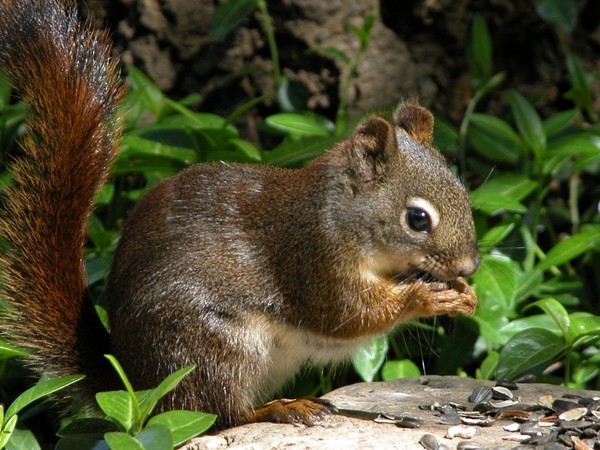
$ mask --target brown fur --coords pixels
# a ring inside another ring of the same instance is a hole
[[[111,325],[110,346],[138,389],[151,388],[174,370],[193,363],[198,366],[162,404],[162,409],[187,408],[218,413],[220,427],[256,420],[299,421],[309,423],[330,407],[309,399],[273,402],[257,409],[304,365],[321,365],[346,359],[361,345],[411,317],[474,312],[476,295],[462,278],[476,271],[479,261],[468,195],[432,145],[433,118],[427,110],[412,102],[399,105],[392,122],[373,115],[358,126],[352,135],[302,169],[290,170],[266,166],[217,163],[196,165],[160,184],[135,206],[126,224],[113,265],[107,294]],[[33,107],[23,160],[14,165],[18,185],[10,191],[1,226],[13,249],[3,258],[6,282],[3,297],[11,307],[5,318],[5,335],[36,353],[31,360],[39,371],[57,374],[80,372],[88,374],[86,387],[76,397],[91,403],[93,390],[112,382],[103,369],[101,353],[108,348],[108,340],[95,339],[89,330],[100,331],[85,293],[82,254],[86,223],[95,194],[106,177],[120,130],[114,110],[122,92],[113,65],[106,66],[108,44],[77,27],[58,1],[21,0],[0,6],[0,59]],[[416,205],[430,213],[432,226],[426,231],[414,231],[407,214]],[[47,32],[35,28],[35,23],[48,15]],[[12,30],[25,21],[28,39]]]

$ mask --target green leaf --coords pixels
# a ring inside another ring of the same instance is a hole
[[[417,365],[410,360],[406,359],[404,360],[394,360],[385,362],[382,367],[381,372],[381,377],[383,381],[409,377],[417,377],[421,375],[421,372]]]
[[[73,439],[94,440],[101,440],[106,432],[118,432],[119,428],[114,421],[103,418],[82,418],[70,421],[57,432],[57,436]]]
[[[570,315],[569,342],[575,343],[583,337],[592,335],[592,334],[600,332],[600,317],[586,312],[575,312]]]
[[[485,81],[491,77],[492,71],[492,42],[489,30],[483,17],[481,14],[475,14],[472,25],[471,38],[471,46],[472,68],[476,78]]]
[[[28,354],[27,352],[18,348],[7,342],[3,339],[0,339],[0,359],[10,359],[8,358],[27,356]]]
[[[11,439],[13,433],[17,424],[18,416],[14,414],[3,424],[0,432],[0,449],[3,449]],[[4,417],[9,417],[8,415]]]
[[[229,0],[218,3],[211,20],[211,35],[214,40],[218,41],[222,40],[246,18],[257,6],[258,0]]]
[[[319,49],[319,52],[331,57],[340,61],[344,64],[348,66],[352,63],[349,57],[342,51],[339,48],[335,47],[327,47],[325,48]]]
[[[131,396],[127,391],[110,391],[108,392],[101,392],[96,394],[96,400],[101,409],[107,416],[115,421],[122,429],[122,431],[131,432],[134,426],[138,421]]]
[[[491,115],[475,113],[470,118],[472,126],[468,131],[468,135],[469,139],[477,151],[484,156],[494,161],[505,162],[515,164],[525,152],[525,144],[519,136],[508,123]]]
[[[217,415],[200,412],[192,411],[175,410],[162,413],[152,417],[148,420],[148,425],[161,424],[168,428],[171,433],[175,447],[178,446],[208,430],[212,425],[216,419]]]
[[[299,165],[316,157],[321,155],[335,143],[336,139],[332,137],[326,138],[313,138],[303,139],[299,141],[286,141],[273,150],[264,153],[264,160],[272,165],[289,167]]]
[[[354,357],[352,361],[356,371],[363,380],[369,382],[373,381],[379,370],[383,364],[387,355],[388,349],[388,342],[387,337],[380,336],[373,339],[369,345],[360,349],[358,353]]]
[[[52,394],[73,384],[86,377],[83,375],[69,375],[71,376],[66,376],[43,381],[28,389],[17,397],[6,411],[5,417],[9,419],[18,413],[24,408],[39,399]]]
[[[573,124],[574,122],[580,114],[579,110],[575,109],[572,109],[560,112],[559,112],[552,115],[545,120],[543,124],[545,133],[548,138],[550,138],[560,134]]]
[[[575,4],[573,0],[532,0],[537,12],[540,17],[555,26],[566,32],[570,32],[573,31],[576,25],[578,12]]]
[[[498,372],[497,375],[499,379],[514,379],[526,374],[539,374],[551,364],[559,359],[563,354],[568,346],[560,337],[548,330],[541,328],[530,328],[522,331],[509,340],[500,353]]]
[[[557,244],[547,253],[545,258],[536,265],[535,270],[543,271],[555,266],[559,266],[568,262],[588,251],[591,247],[600,245],[600,230],[590,230],[592,231],[582,232],[567,238]]]
[[[527,211],[526,207],[519,202],[536,189],[538,182],[531,180],[526,175],[505,175],[490,179],[484,184],[475,190],[471,192],[471,196],[474,208],[479,209],[491,215],[495,215],[503,211],[511,211],[523,213]]]
[[[111,450],[146,450],[143,445],[143,444],[133,437],[126,433],[120,432],[110,432],[106,433],[104,437],[109,446]]]
[[[176,387],[179,382],[188,374],[195,369],[196,365],[192,365],[183,368],[175,372],[168,376],[155,388],[147,391],[146,395],[140,398],[140,408],[142,423],[146,421],[159,400],[165,395]]]
[[[546,136],[543,124],[538,114],[528,101],[519,93],[512,89],[508,94],[508,99],[511,105],[513,115],[515,119],[518,130],[538,161],[542,161],[546,152]]]
[[[135,90],[140,96],[146,108],[157,118],[161,118],[167,100],[161,91],[151,79],[133,65],[128,65],[127,68],[128,77],[132,84],[132,90]]]
[[[485,249],[488,251],[499,244],[501,242],[513,231],[516,225],[515,222],[515,218],[511,218],[502,222],[486,231],[479,241],[479,245],[478,245],[480,249]]]
[[[21,429],[15,428],[12,433],[10,440],[6,446],[6,450],[41,450],[41,447],[33,432],[27,429]]]
[[[591,82],[591,77],[587,74],[578,58],[572,54],[568,54],[566,62],[571,88],[565,95],[565,97],[575,101],[577,106],[584,109],[590,116],[595,117],[596,115],[593,105],[594,94],[592,93]]]
[[[544,298],[528,305],[524,310],[525,311],[532,307],[538,307],[541,309],[552,318],[562,333],[565,340],[567,340],[570,326],[570,320],[569,315],[563,305],[553,298]]]
[[[153,425],[147,426],[135,436],[135,439],[142,444],[143,448],[150,450],[170,450],[175,446],[170,432],[166,426],[159,424],[155,424]]]
[[[591,162],[600,157],[600,139],[592,134],[585,132],[576,133],[561,137],[552,141],[549,146],[548,151],[548,157],[544,164],[544,173],[549,174],[554,174],[558,172],[567,161],[575,160],[575,164],[571,172],[575,173],[583,168],[588,167]]]
[[[298,136],[330,136],[333,129],[333,124],[329,121],[314,115],[310,115],[295,113],[278,113],[265,118],[265,122],[274,129]]]
[[[478,379],[492,379],[496,378],[496,374],[498,366],[499,356],[499,352],[491,351],[483,361],[480,366],[478,370]]]

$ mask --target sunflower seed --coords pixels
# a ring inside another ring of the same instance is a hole
[[[580,419],[586,415],[588,411],[586,407],[580,407],[578,408],[574,408],[564,412],[559,415],[559,419],[567,421],[575,421]]]
[[[492,398],[496,400],[512,400],[513,396],[512,392],[508,389],[504,387],[498,386],[496,386],[492,388]]]
[[[468,399],[469,402],[478,404],[479,403],[485,402],[491,399],[493,394],[492,393],[492,389],[486,386],[481,386],[476,388],[475,388],[471,394]]]
[[[431,434],[425,434],[420,438],[419,442],[424,449],[429,450],[438,450],[439,448],[439,444],[436,438]]]

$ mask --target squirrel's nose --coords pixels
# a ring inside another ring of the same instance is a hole
[[[475,273],[479,266],[481,261],[481,257],[477,251],[474,255],[466,256],[462,258],[457,262],[456,267],[459,276],[463,277],[467,277]]]

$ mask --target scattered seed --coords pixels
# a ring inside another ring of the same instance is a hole
[[[422,426],[424,422],[424,420],[418,418],[410,417],[400,417],[396,423],[397,427],[413,429],[420,428],[421,424]]]
[[[572,438],[574,446],[573,444],[573,446],[574,450],[593,450],[592,447],[588,446],[584,441],[576,437]]]
[[[477,430],[473,427],[457,426],[453,426],[448,429],[446,434],[446,438],[452,439],[456,437],[464,439],[470,439],[475,436]]]
[[[571,409],[562,413],[558,416],[560,420],[571,421],[576,421],[580,419],[586,415],[588,411],[586,407],[581,407],[577,408]]]
[[[512,434],[511,435],[502,437],[503,440],[516,441],[514,442],[526,443],[530,441],[531,440],[531,436],[519,434],[520,435]]]
[[[497,414],[496,419],[500,420],[502,419],[515,420],[522,421],[520,422],[531,420],[533,415],[526,411],[515,409],[507,408],[502,410]]]
[[[515,400],[502,400],[500,401],[494,402],[490,402],[490,405],[497,409],[507,408],[515,405],[519,402]]]
[[[518,389],[518,385],[516,383],[506,380],[497,380],[496,382],[496,386],[499,386],[504,387],[511,390],[516,390]]]
[[[544,395],[538,398],[538,405],[548,409],[553,409],[553,408],[552,404],[554,399],[552,395]]]
[[[471,394],[468,399],[469,402],[478,404],[479,403],[485,402],[491,399],[493,394],[492,393],[492,389],[486,386],[481,386],[476,388],[475,388]]]
[[[431,434],[425,434],[420,438],[419,442],[424,449],[429,450],[438,450],[439,448],[439,444],[436,438]]]
[[[581,420],[568,420],[570,421],[564,420],[566,421],[561,421],[559,425],[559,429],[563,431],[572,430],[582,430],[592,425],[593,425],[593,423],[589,421]]]
[[[499,386],[496,386],[492,388],[492,398],[496,400],[511,400],[513,399],[513,395],[511,391],[507,388]]]
[[[503,429],[506,431],[512,432],[516,432],[519,431],[520,427],[520,424],[515,422],[509,424],[504,426]]]
[[[457,450],[487,450],[487,447],[481,445],[473,442],[466,441],[462,441],[457,444]]]
[[[535,383],[536,379],[536,376],[532,374],[528,374],[526,375],[525,375],[513,380],[515,384],[516,383]]]
[[[577,403],[570,401],[562,399],[557,399],[552,402],[552,409],[553,409],[558,413],[570,410],[579,407]]]

